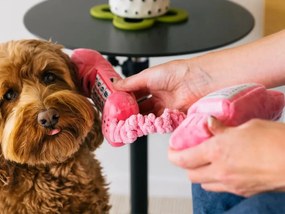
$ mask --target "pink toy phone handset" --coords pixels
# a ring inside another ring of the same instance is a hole
[[[132,115],[139,113],[139,108],[137,103],[133,94],[125,92],[115,90],[112,85],[112,82],[116,79],[121,79],[120,75],[114,70],[112,66],[101,54],[96,51],[89,49],[75,49],[72,54],[71,59],[75,64],[78,68],[78,73],[79,77],[82,81],[82,85],[83,93],[87,96],[91,98],[96,106],[102,113],[102,131],[105,137],[110,144],[114,146],[121,146],[125,144],[122,142],[114,142],[109,136],[113,133],[108,133],[110,124],[112,120],[120,121],[120,120],[124,121]]]
[[[133,143],[138,137],[154,133],[171,133],[185,118],[185,114],[176,110],[165,109],[162,115],[158,117],[151,113],[147,115],[143,115],[139,114],[139,108],[137,103],[133,94],[115,90],[112,85],[112,80],[121,78],[115,71],[110,63],[98,52],[90,49],[74,49],[71,59],[77,67],[79,80],[83,81],[81,85],[84,94],[92,99],[94,103],[102,113],[102,131],[104,136],[109,143],[114,146],[121,146],[125,144]]]
[[[208,117],[213,116],[227,126],[237,126],[251,119],[256,118],[270,120],[277,120],[281,116],[284,105],[284,97],[283,93],[275,90],[268,90],[263,85],[252,83],[246,84],[237,85],[213,92],[202,98],[192,105],[188,110],[186,119],[184,120],[172,134],[170,140],[170,146],[174,149],[179,150],[195,146],[196,145],[211,137],[213,135],[209,132],[208,125]]]
[[[207,120],[210,116],[214,116],[224,124],[230,126],[237,126],[253,118],[258,118],[270,120],[276,120],[281,116],[284,105],[284,95],[280,91],[268,90],[262,85],[253,83],[237,85],[214,92],[202,98],[195,103],[188,109],[187,116],[182,112],[175,110],[165,109],[162,115],[158,117],[151,113],[147,115],[143,115],[139,114],[139,107],[133,94],[115,90],[112,85],[112,80],[121,78],[115,71],[112,66],[101,54],[96,51],[88,49],[75,49],[72,55],[71,59],[78,68],[78,75],[82,82],[83,93],[92,99],[94,103],[102,113],[102,131],[104,136],[109,143],[114,146],[121,146],[125,144],[132,143],[139,137],[154,133],[172,133],[170,140],[170,147],[177,150],[188,148],[197,145],[213,135],[209,132]]]

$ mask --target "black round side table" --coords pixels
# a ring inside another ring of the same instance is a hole
[[[181,23],[175,24],[156,23],[154,27],[148,29],[137,31],[126,31],[115,28],[110,20],[102,20],[91,17],[89,13],[90,8],[95,5],[106,4],[107,0],[48,0],[40,3],[31,8],[24,16],[24,24],[29,31],[39,37],[45,39],[49,39],[62,44],[66,47],[71,49],[80,48],[87,48],[94,49],[109,57],[113,61],[116,56],[123,56],[128,58],[123,67],[123,73],[128,76],[138,73],[149,66],[148,57],[153,57],[170,56],[195,53],[221,47],[239,40],[250,32],[254,25],[254,18],[246,9],[232,2],[225,0],[171,0],[171,7],[184,9],[188,11],[189,17],[187,21]],[[148,212],[147,152],[147,137],[141,137],[131,146],[131,213],[136,214],[144,214]],[[137,59],[141,57],[147,58],[143,62]]]

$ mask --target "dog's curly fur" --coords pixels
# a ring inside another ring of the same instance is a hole
[[[88,99],[80,94],[76,78],[76,70],[69,57],[62,50],[62,46],[49,41],[35,40],[19,40],[0,44],[0,141],[1,145],[0,156],[0,213],[8,214],[15,213],[24,214],[41,213],[108,213],[110,208],[109,201],[108,188],[105,179],[102,175],[102,169],[99,162],[94,156],[93,151],[102,143],[103,139],[99,114]],[[45,119],[40,119],[38,115],[51,109],[57,113],[53,117],[55,123],[46,126]]]

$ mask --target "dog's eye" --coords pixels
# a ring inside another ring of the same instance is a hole
[[[17,99],[18,93],[12,89],[10,89],[4,94],[3,98],[8,101],[14,100],[16,97]]]
[[[50,84],[55,82],[56,80],[56,75],[52,73],[48,72],[46,72],[45,74],[44,72],[43,78],[43,82],[46,84]]]

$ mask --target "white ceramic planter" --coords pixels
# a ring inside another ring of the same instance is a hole
[[[168,11],[170,3],[170,0],[109,0],[110,9],[112,13],[119,16],[127,18],[149,18],[159,16],[164,14]]]

